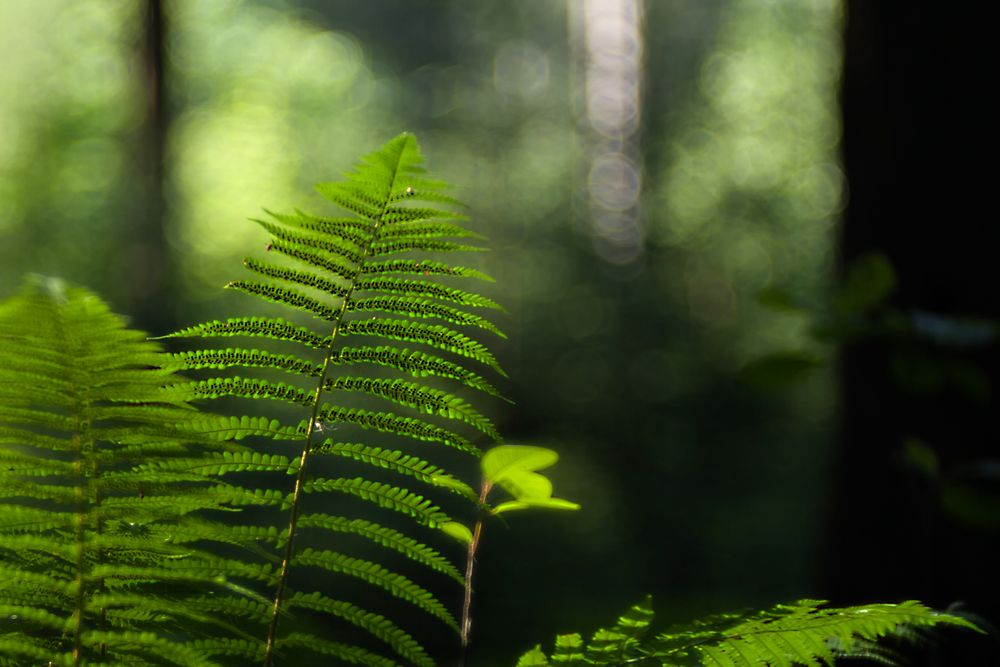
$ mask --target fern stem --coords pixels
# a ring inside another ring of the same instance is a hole
[[[98,629],[103,632],[107,630],[107,609],[104,605],[99,608],[98,625]],[[99,513],[95,523],[95,533],[99,538],[103,531],[103,519]],[[106,582],[104,577],[101,577],[98,582],[98,593],[102,595],[106,592]],[[104,561],[104,549],[99,547],[96,554],[96,564],[101,565]],[[101,642],[99,646],[99,657],[105,658],[107,653],[107,646],[106,642]],[[100,507],[100,492],[94,495],[94,507]]]
[[[314,407],[313,416],[307,429],[306,442],[301,455],[299,466],[295,481],[289,519],[288,531],[282,558],[282,563],[273,603],[266,641],[264,667],[272,667],[274,650],[278,624],[290,563],[293,553],[293,540],[296,529],[305,465],[311,441],[316,412]]]
[[[461,634],[461,652],[458,667],[464,667],[471,631],[471,608],[473,591],[472,586],[472,580],[476,553],[481,536],[483,524],[481,514],[475,524],[472,538],[468,545],[464,584],[464,598],[462,611]],[[484,505],[488,494],[492,487],[492,483],[484,479],[479,499],[480,506]]]
[[[378,238],[378,232],[390,202],[392,189],[395,179],[395,174],[379,214],[372,224],[372,234],[357,263],[357,269],[350,281],[342,302],[335,316],[330,342],[327,347],[312,404],[312,409],[296,476],[291,502],[288,531],[282,558],[282,563],[273,603],[265,646],[264,667],[273,667],[278,625],[290,566],[294,551],[294,540],[301,501],[306,463],[313,444],[312,440],[316,429],[323,389],[326,383],[329,367],[348,305],[357,284],[357,277],[361,271],[374,243]]]
[[[86,560],[86,535],[88,515],[87,509],[92,500],[91,478],[94,472],[91,468],[91,463],[87,458],[93,455],[93,441],[82,435],[85,431],[85,420],[78,413],[74,420],[75,439],[79,444],[79,459],[76,464],[82,479],[76,487],[76,497],[81,506],[76,518],[76,569],[77,587],[75,601],[72,660],[74,667],[83,664],[83,653],[84,649],[82,640],[86,602]],[[77,409],[81,411],[86,408],[78,404]]]
[[[80,512],[76,518],[77,560],[76,564],[77,576],[77,589],[75,601],[75,611],[74,634],[72,658],[74,667],[81,665],[83,656],[82,634],[86,587],[85,583],[84,570],[86,564],[85,543],[85,531],[86,513]],[[82,487],[78,487],[78,495],[83,496]]]
[[[331,357],[350,294],[353,289],[353,282],[337,314],[331,336],[331,341],[325,355],[317,387],[314,396],[312,410],[307,429],[294,485],[290,510],[288,530],[283,552],[281,568],[275,594],[265,647],[264,667],[273,667],[274,649],[276,641],[278,624],[291,561],[294,551],[294,539],[296,531],[307,459],[312,447],[312,439],[315,432],[323,388],[327,375]]]

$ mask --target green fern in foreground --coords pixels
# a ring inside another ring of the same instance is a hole
[[[50,279],[33,279],[20,294],[0,305],[0,665],[161,664],[210,665],[203,652],[187,641],[200,628],[226,626],[188,603],[192,595],[220,589],[219,570],[208,571],[184,542],[186,532],[214,533],[215,528],[202,522],[193,525],[186,514],[193,510],[218,506],[218,501],[192,485],[132,470],[136,463],[154,458],[198,455],[198,448],[172,426],[190,418],[192,410],[183,404],[162,402],[162,386],[170,381],[169,358],[141,332],[130,330],[95,295]]]
[[[836,659],[846,657],[868,657],[884,664],[896,664],[892,653],[876,644],[878,640],[889,637],[912,640],[919,637],[920,630],[936,626],[949,625],[978,630],[976,626],[964,618],[931,610],[914,600],[897,604],[875,604],[843,608],[823,607],[824,601],[803,600],[762,611],[714,616],[665,633],[652,634],[650,626],[655,615],[649,596],[619,618],[614,627],[598,630],[586,644],[579,634],[559,635],[553,651],[548,657],[539,646],[521,657],[516,667],[530,667],[603,665],[741,667],[749,666],[780,667],[832,665]]]
[[[463,584],[461,571],[432,542],[470,541],[470,529],[453,519],[427,494],[456,493],[471,513],[478,494],[428,459],[451,451],[471,458],[480,455],[478,441],[495,442],[499,437],[490,420],[454,392],[456,387],[498,395],[478,369],[503,373],[488,348],[473,337],[500,333],[479,311],[499,309],[491,300],[441,279],[485,279],[485,274],[440,260],[454,252],[481,250],[454,240],[475,237],[459,225],[464,216],[449,209],[457,202],[443,192],[446,184],[426,178],[414,137],[404,133],[367,157],[344,182],[321,184],[318,192],[348,212],[348,218],[270,213],[270,220],[257,221],[271,236],[265,259],[250,257],[243,264],[255,277],[231,282],[228,287],[278,305],[282,316],[243,317],[205,323],[178,332],[171,337],[256,339],[253,347],[217,347],[177,353],[177,363],[188,370],[221,369],[228,373],[174,385],[167,393],[178,400],[233,398],[271,402],[264,415],[195,420],[193,429],[221,440],[254,437],[256,452],[236,458],[218,457],[213,466],[199,461],[167,463],[160,470],[225,475],[254,472],[253,486],[240,476],[226,492],[232,504],[263,507],[262,522],[245,528],[275,548],[277,569],[258,580],[274,592],[268,608],[221,608],[260,622],[265,665],[306,651],[365,666],[397,664],[368,649],[374,637],[408,663],[429,667],[435,664],[421,644],[392,620],[365,607],[380,596],[368,592],[362,600],[329,594],[320,582],[360,581],[458,632],[456,617],[433,589],[444,583]],[[288,631],[303,615],[342,625],[350,643],[335,643],[303,630]],[[429,586],[413,578],[414,564],[429,573]],[[423,446],[420,456],[399,447]]]

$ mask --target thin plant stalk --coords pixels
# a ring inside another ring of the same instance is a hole
[[[461,632],[461,651],[458,666],[464,667],[467,653],[467,648],[470,640],[471,626],[471,609],[473,589],[472,582],[476,554],[481,536],[483,524],[481,513],[475,524],[472,538],[469,543],[467,551],[467,557],[464,581],[464,598],[462,611]],[[488,494],[492,487],[492,482],[484,479],[479,499],[480,506],[484,506]]]

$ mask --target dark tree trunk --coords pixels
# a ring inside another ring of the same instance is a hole
[[[136,190],[141,203],[134,208],[136,218],[125,228],[129,235],[123,269],[129,290],[129,311],[135,316],[135,325],[152,332],[164,333],[174,326],[171,292],[171,264],[165,230],[164,178],[165,174],[164,159],[168,120],[165,96],[165,49],[166,27],[162,0],[147,0],[145,7],[143,38],[139,47],[142,66],[141,74],[145,96],[144,122],[136,137]]]
[[[844,153],[849,194],[841,246],[843,265],[870,251],[883,251],[896,269],[899,283],[891,303],[912,327],[914,312],[953,317],[975,316],[998,319],[995,204],[996,112],[986,98],[996,79],[988,4],[897,3],[848,0],[843,89]],[[943,507],[943,498],[953,490],[950,482],[983,458],[1000,459],[1000,439],[997,427],[998,358],[996,341],[943,341],[912,331],[897,337],[846,346],[842,357],[843,425],[825,588],[840,601],[921,599],[940,608],[960,600],[995,623],[998,617],[998,533],[961,522]],[[980,665],[999,660],[996,647],[962,638],[957,646],[941,647],[942,658],[926,657],[927,664]],[[935,449],[943,474],[932,482],[904,462],[904,443],[915,438]]]

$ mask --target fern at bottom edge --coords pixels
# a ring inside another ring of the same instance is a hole
[[[610,665],[740,667],[751,665],[781,667],[833,665],[841,657],[876,657],[885,664],[895,664],[894,656],[876,643],[888,638],[911,640],[921,637],[921,632],[940,626],[955,626],[982,632],[977,626],[963,617],[933,610],[916,601],[907,601],[897,604],[882,603],[840,608],[824,606],[826,601],[803,600],[758,611],[717,615],[657,634],[650,633],[654,613],[649,596],[618,619],[614,626],[597,630],[588,643],[577,633],[557,636],[552,653],[546,654],[539,645],[521,657],[516,667]]]

